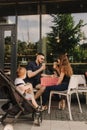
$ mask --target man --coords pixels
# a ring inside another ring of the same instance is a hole
[[[35,99],[39,98],[41,96],[45,89],[45,87],[42,87],[40,83],[40,80],[41,76],[45,75],[43,74],[43,70],[44,71],[46,67],[44,63],[43,65],[44,59],[45,61],[44,54],[42,53],[38,53],[36,57],[36,60],[34,61],[29,62],[26,69],[27,69],[27,73],[28,79],[27,77],[27,82],[30,82],[33,86],[33,87],[38,89],[38,90],[35,95]]]

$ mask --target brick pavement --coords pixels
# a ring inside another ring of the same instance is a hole
[[[67,106],[65,110],[58,110],[57,104],[59,103],[56,101],[52,101],[51,114],[48,114],[47,111],[44,111],[43,114],[43,122],[42,122],[40,127],[34,126],[33,122],[29,120],[28,121],[28,117],[26,120],[22,120],[18,119],[17,122],[12,123],[11,121],[11,124],[14,126],[14,130],[38,130],[36,129],[41,130],[47,129],[45,130],[49,129],[50,130],[58,130],[59,127],[59,130],[74,130],[72,129],[77,130],[77,129],[81,130],[79,129],[83,130],[87,129],[87,105],[85,103],[85,99],[83,99],[85,98],[81,99],[81,102],[83,113],[81,113],[79,112],[79,108],[76,100],[75,99],[73,100],[72,101],[71,107],[73,119],[73,121],[71,121],[69,120],[69,116]],[[3,126],[1,124],[0,126],[0,130],[3,130]],[[1,111],[0,111],[1,113],[3,112]],[[64,124],[65,126],[65,127],[63,126]],[[7,122],[9,123],[10,123],[10,122]]]
[[[52,114],[48,114],[48,112],[46,111],[43,112],[43,119],[48,120],[61,120],[66,121],[64,120],[69,120],[69,116],[68,109],[66,106],[65,110],[59,110],[58,107],[58,101],[56,100],[52,100],[51,113]],[[75,121],[86,121],[87,119],[87,104],[85,102],[85,96],[81,95],[80,99],[82,107],[82,109],[83,113],[80,113],[79,111],[79,107],[77,103],[77,100],[74,98],[72,98],[71,109],[74,122]],[[3,113],[2,109],[1,111],[0,109],[0,114]],[[2,102],[0,102],[0,105],[4,103]]]

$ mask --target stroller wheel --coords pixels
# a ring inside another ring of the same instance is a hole
[[[41,113],[37,112],[36,114],[35,112],[34,120],[34,124],[38,126],[40,126],[40,125],[42,121],[42,117]]]
[[[40,119],[39,118],[37,119],[34,120],[34,125],[40,126]]]
[[[13,126],[11,124],[7,124],[4,128],[4,130],[13,130]]]

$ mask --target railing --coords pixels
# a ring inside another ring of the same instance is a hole
[[[87,63],[71,63],[71,65],[75,74],[84,74],[87,70]],[[9,71],[10,69],[10,63],[5,63],[4,67],[5,65],[5,72]],[[46,64],[48,67],[49,71],[52,70],[53,63],[48,63]],[[24,62],[20,62],[20,65],[25,66],[27,65],[27,62],[22,63]]]
[[[71,63],[72,69],[73,67],[74,74],[84,74],[87,70],[87,63]],[[6,96],[3,91],[1,87],[4,86],[5,86],[5,82],[3,82],[0,78],[0,89],[1,93],[0,94],[0,98],[2,98],[4,94],[4,98],[6,98]],[[10,69],[10,63],[5,63],[5,68],[4,72],[7,72],[8,71],[9,73]],[[47,63],[47,68],[48,68],[51,73],[52,71],[51,72],[53,64],[54,63]],[[26,64],[23,64],[23,66],[26,66]]]
[[[74,74],[84,74],[87,70],[87,63],[71,63],[71,65],[73,69]],[[51,69],[52,69],[52,65],[54,64],[51,63],[47,63],[48,68]]]

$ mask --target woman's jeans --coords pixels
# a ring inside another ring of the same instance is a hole
[[[68,89],[68,83],[61,83],[63,84],[52,86],[46,87],[46,88],[42,96],[43,101],[42,105],[46,105],[46,104],[49,99],[50,91],[53,91],[51,90],[56,91],[63,91]]]

